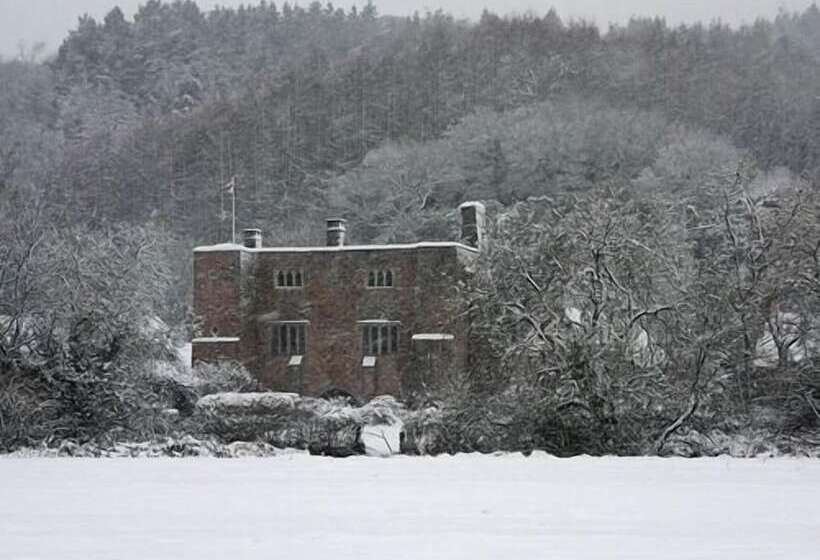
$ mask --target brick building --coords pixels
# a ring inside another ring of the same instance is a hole
[[[266,388],[316,396],[346,393],[361,399],[387,393],[407,398],[424,386],[436,383],[436,375],[465,367],[468,354],[466,324],[455,298],[459,283],[475,261],[483,235],[484,207],[479,202],[461,205],[462,242],[427,242],[386,245],[346,245],[346,221],[338,219],[327,220],[327,245],[315,247],[264,247],[260,230],[245,230],[242,245],[227,244],[194,249],[194,295],[195,333],[192,362],[235,360],[245,365]]]

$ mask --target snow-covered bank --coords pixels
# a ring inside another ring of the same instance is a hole
[[[0,539],[4,558],[83,560],[91,558],[152,559],[291,558],[333,560],[378,558],[405,559],[641,559],[816,559],[820,539],[820,461],[804,459],[737,460],[729,459],[588,458],[558,459],[538,454],[527,459],[519,455],[486,456],[396,457],[382,461],[359,457],[342,460],[301,455],[227,461],[203,459],[150,461],[54,459],[0,460]]]

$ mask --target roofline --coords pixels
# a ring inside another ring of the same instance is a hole
[[[462,243],[445,241],[446,242],[423,242],[404,244],[364,245],[324,246],[247,248],[242,245],[229,243],[217,245],[194,247],[194,253],[209,252],[224,252],[241,251],[249,253],[329,253],[353,251],[403,250],[410,250],[432,248],[460,248],[475,253],[480,252],[477,248],[466,245]]]

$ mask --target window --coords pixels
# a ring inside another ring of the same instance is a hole
[[[307,322],[284,322],[273,324],[271,343],[271,353],[275,356],[287,356],[304,355],[306,352],[306,342]]]
[[[300,270],[280,271],[282,270],[276,272],[275,277],[275,284],[277,288],[303,288],[303,275]]]
[[[399,323],[380,322],[378,323],[369,323],[362,326],[362,350],[364,355],[371,356],[394,353],[398,352],[399,340]]]
[[[393,287],[393,274],[391,270],[371,270],[369,273],[367,286],[371,288],[382,287]]]

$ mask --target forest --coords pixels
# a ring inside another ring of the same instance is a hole
[[[717,453],[743,437],[751,449],[797,453],[820,446],[820,10],[817,6],[735,28],[717,22],[673,27],[660,18],[634,20],[605,29],[549,11],[546,15],[502,16],[486,12],[474,23],[437,11],[404,18],[381,16],[373,3],[347,10],[315,1],[306,6],[269,2],[204,12],[191,0],[148,0],[130,20],[116,7],[100,22],[83,15],[54,55],[32,49],[0,61],[0,451],[66,439],[80,441],[148,438],[185,429],[158,412],[170,406],[185,411],[191,390],[146,373],[191,334],[191,248],[231,240],[231,218],[223,186],[235,177],[238,227],[261,227],[268,243],[309,245],[322,239],[321,220],[332,213],[346,216],[354,243],[456,238],[454,210],[463,200],[485,200],[490,216],[490,240],[473,283],[462,290],[483,349],[473,372],[451,372],[411,423],[418,431],[437,430],[433,451],[545,449],[558,454]],[[205,372],[211,386],[235,388],[249,383],[241,371]]]

